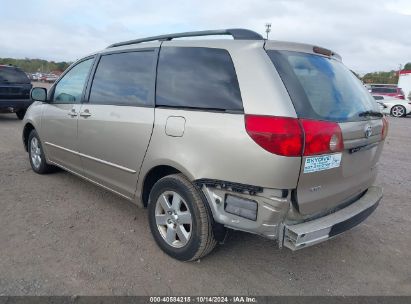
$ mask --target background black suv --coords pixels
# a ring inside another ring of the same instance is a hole
[[[30,99],[30,91],[32,87],[30,80],[24,72],[18,68],[13,66],[4,65],[0,65],[0,112],[15,112],[19,119],[23,119],[26,111],[32,102]]]

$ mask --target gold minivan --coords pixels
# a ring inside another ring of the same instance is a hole
[[[374,211],[382,197],[382,189],[373,185],[388,126],[376,103],[358,79],[343,64],[339,55],[327,49],[305,44],[265,40],[257,33],[241,28],[165,35],[117,43],[99,52],[87,56],[72,64],[47,92],[44,88],[32,88],[31,96],[34,102],[24,117],[23,141],[33,170],[40,174],[51,172],[57,166],[119,195],[148,210],[150,228],[159,247],[172,257],[181,260],[195,260],[209,253],[219,241],[223,241],[228,229],[240,230],[260,235],[278,242],[279,246],[295,250],[327,240],[359,224]],[[229,35],[234,39],[177,39],[186,37]]]

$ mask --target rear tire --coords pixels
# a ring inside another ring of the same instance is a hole
[[[196,187],[181,174],[173,174],[160,179],[153,187],[149,197],[148,212],[150,228],[154,238],[159,247],[167,254],[176,259],[183,261],[191,261],[196,260],[210,253],[217,243],[213,234],[212,224],[213,220],[204,197]]]
[[[394,105],[391,109],[391,116],[398,117],[402,117],[406,116],[406,110],[404,106],[400,105]]]
[[[46,161],[43,148],[42,147],[41,142],[36,130],[31,130],[28,140],[28,150],[30,163],[33,171],[39,174],[46,174],[55,171],[55,167],[46,163]]]
[[[18,119],[21,120],[24,118],[26,112],[25,108],[24,110],[19,110],[15,113]]]

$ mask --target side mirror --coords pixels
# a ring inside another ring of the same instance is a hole
[[[31,89],[30,96],[32,100],[37,101],[46,102],[47,100],[47,91],[45,88],[39,87],[35,87]]]

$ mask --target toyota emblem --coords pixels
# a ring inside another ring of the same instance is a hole
[[[372,134],[372,127],[370,125],[366,125],[364,129],[364,133],[366,138],[369,138]]]

